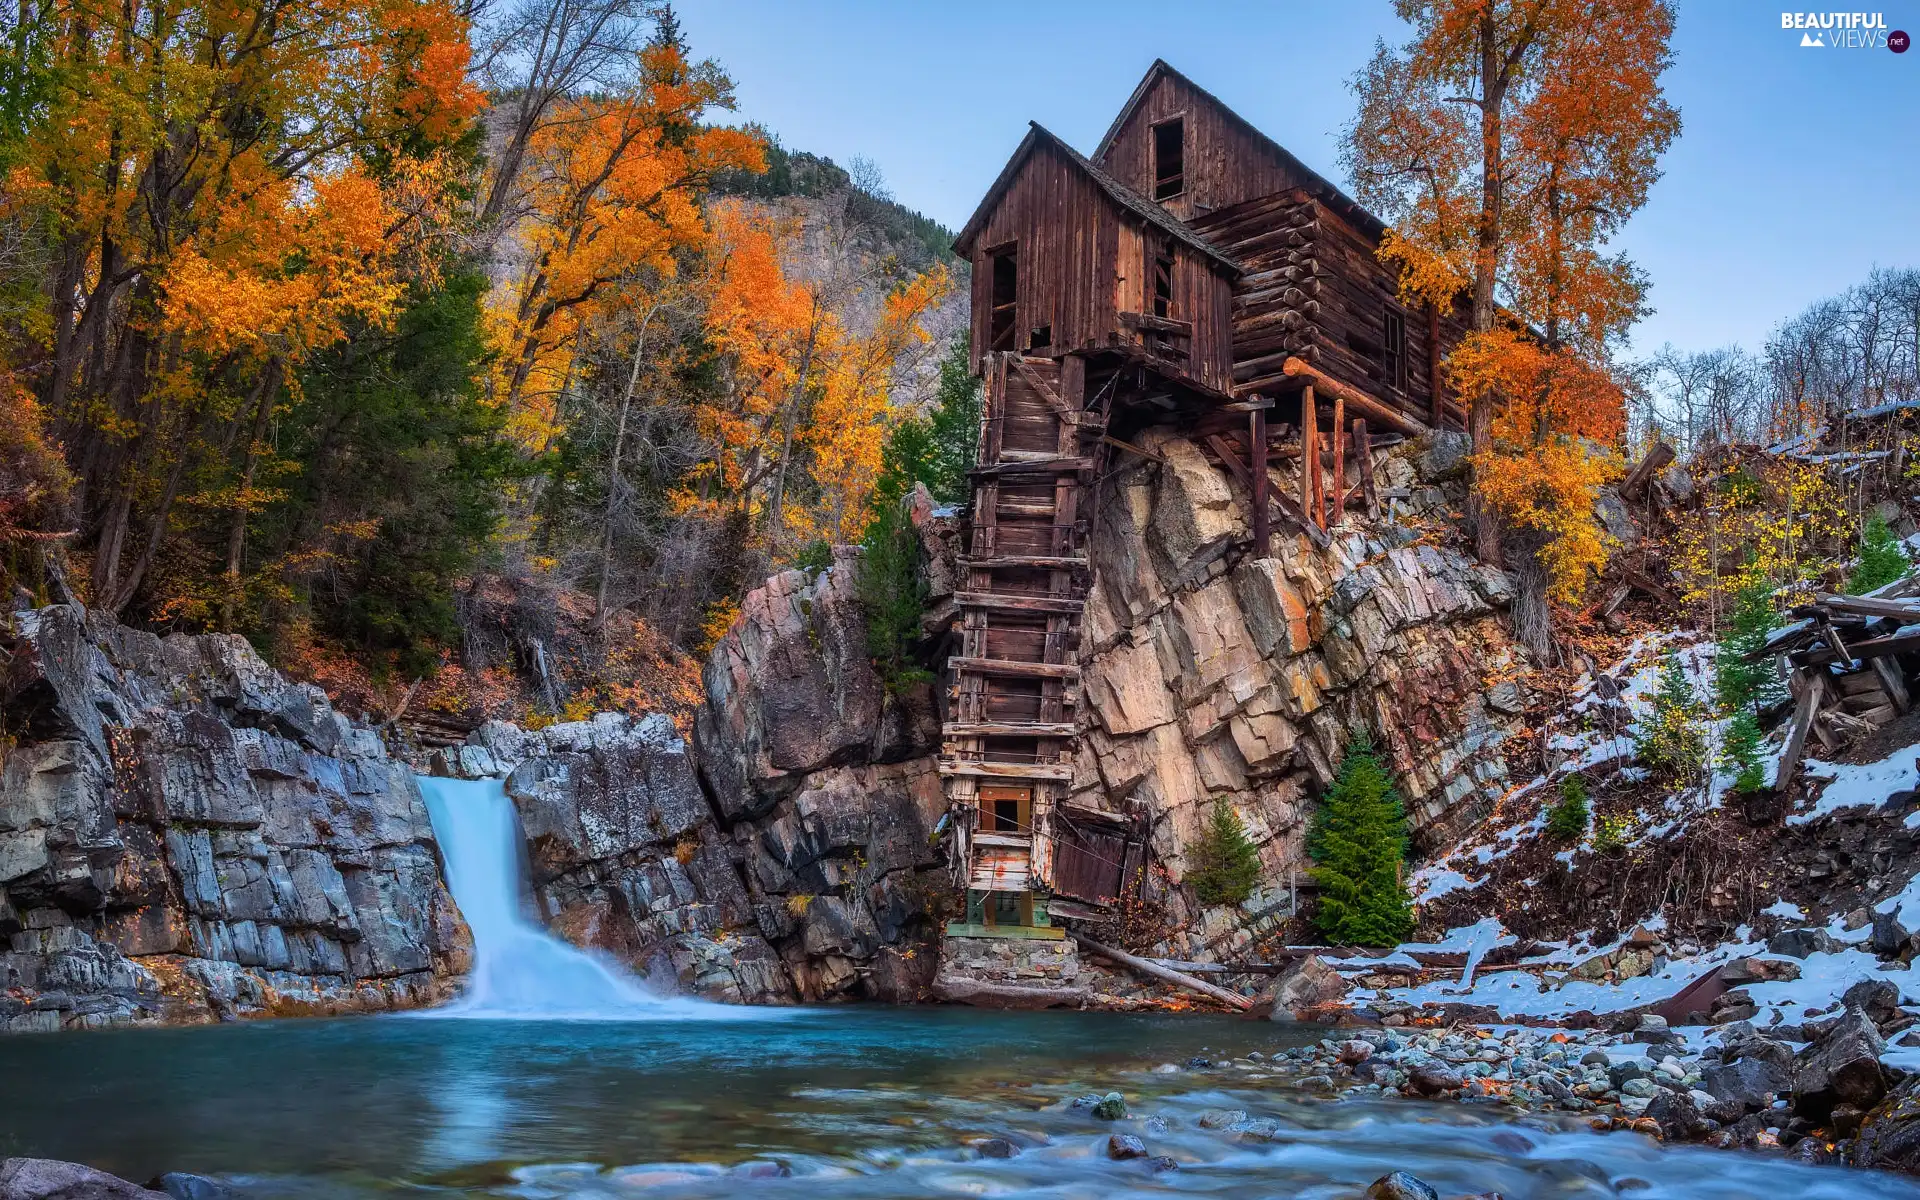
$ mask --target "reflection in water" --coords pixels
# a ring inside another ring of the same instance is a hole
[[[1623,1196],[1653,1200],[1730,1200],[1791,1195],[1796,1200],[1888,1200],[1920,1194],[1910,1180],[1830,1168],[1795,1167],[1781,1158],[1663,1146],[1633,1134],[1594,1135],[1581,1121],[1526,1118],[1495,1106],[1328,1102],[1300,1093],[1251,1062],[1234,1071],[1151,1071],[1199,1053],[1269,1052],[1325,1032],[1225,1019],[865,1008],[798,1012],[782,1023],[447,1021],[363,1018],[0,1039],[0,1080],[32,1080],[32,1104],[11,1104],[0,1122],[0,1152],[82,1159],[141,1181],[170,1168],[225,1176],[247,1197],[509,1196],[532,1200],[598,1196],[901,1198],[991,1195],[1078,1198],[1173,1196],[1347,1198],[1390,1169],[1412,1170],[1450,1197],[1493,1190],[1512,1200]],[[1075,1095],[1111,1089],[1127,1093],[1133,1116],[1111,1126],[1070,1105]],[[1104,1138],[1114,1131],[1135,1134],[1178,1169],[1107,1159]],[[1223,1108],[1246,1112],[1237,1128],[1203,1128],[1202,1115]],[[1021,1151],[1011,1158],[982,1158],[973,1143],[1000,1137]]]

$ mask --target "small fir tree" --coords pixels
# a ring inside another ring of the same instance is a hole
[[[1546,829],[1547,835],[1555,841],[1572,842],[1584,837],[1589,819],[1589,795],[1583,779],[1577,773],[1566,777],[1560,785],[1560,800],[1549,809]]]
[[[1310,874],[1319,888],[1318,930],[1330,943],[1381,946],[1397,944],[1414,930],[1411,900],[1403,879],[1407,834],[1406,815],[1389,775],[1375,756],[1370,743],[1362,737],[1350,745],[1332,787],[1316,813],[1306,846],[1315,865]]]
[[[1848,580],[1848,592],[1857,595],[1877,590],[1906,576],[1911,568],[1911,563],[1899,540],[1889,527],[1883,517],[1876,513],[1868,521],[1861,535],[1859,560]]]
[[[1239,904],[1247,899],[1258,880],[1260,869],[1258,853],[1237,813],[1223,798],[1216,801],[1208,822],[1194,853],[1195,868],[1188,878],[1202,904]]]
[[[1761,730],[1751,709],[1743,709],[1730,721],[1723,750],[1723,765],[1735,774],[1733,788],[1739,794],[1751,794],[1763,790],[1767,785],[1766,773],[1761,752]]]
[[[1743,585],[1736,594],[1727,635],[1719,642],[1715,660],[1715,690],[1718,701],[1729,713],[1765,711],[1786,699],[1786,690],[1774,659],[1752,659],[1779,625],[1775,602],[1775,587],[1762,577]]]
[[[1676,653],[1668,652],[1662,665],[1660,685],[1653,699],[1653,711],[1643,723],[1636,746],[1639,758],[1649,768],[1657,782],[1669,785],[1686,785],[1697,781],[1707,761],[1706,743],[1703,728],[1705,715]]]

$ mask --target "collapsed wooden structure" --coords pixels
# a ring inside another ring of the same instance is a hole
[[[1393,273],[1375,255],[1383,224],[1168,64],[1155,62],[1090,159],[1034,123],[955,243],[972,265],[972,363],[985,382],[985,412],[958,594],[958,643],[949,664],[941,767],[950,807],[955,881],[967,890],[967,914],[948,931],[969,936],[1062,937],[1054,918],[1096,916],[1139,887],[1147,865],[1144,815],[1068,802],[1077,740],[1089,717],[1080,708],[1079,635],[1088,585],[1089,488],[1127,456],[1154,457],[1135,441],[1146,426],[1171,426],[1197,442],[1244,486],[1253,502],[1248,554],[1267,556],[1276,530],[1322,546],[1350,508],[1378,509],[1371,451],[1389,441],[1463,423],[1460,407],[1441,385],[1439,361],[1466,330],[1460,313],[1402,305]]]
[[[1828,753],[1909,711],[1914,703],[1909,685],[1909,663],[1920,662],[1920,599],[1905,595],[1913,585],[1909,580],[1870,596],[1818,595],[1813,602],[1790,610],[1796,622],[1774,632],[1750,657],[1758,661],[1783,657],[1790,666],[1794,710],[1775,788],[1784,789],[1797,773],[1811,738]]]

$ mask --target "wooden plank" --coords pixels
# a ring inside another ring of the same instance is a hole
[[[1429,409],[1429,420],[1435,429],[1441,428],[1444,422],[1444,405],[1442,385],[1439,312],[1436,305],[1430,300],[1426,306],[1428,319]]]
[[[1043,377],[1035,367],[1032,361],[1021,355],[1011,360],[1021,376],[1046,405],[1063,420],[1070,422],[1077,420],[1077,414],[1069,407],[1056,389],[1053,382]]]
[[[1130,452],[1155,463],[1164,464],[1166,460],[1164,456],[1120,439],[1109,436],[1103,434],[1099,440],[1103,443]]]
[[[1060,570],[1078,570],[1087,568],[1086,557],[1075,555],[1030,555],[1004,554],[988,558],[974,557],[961,558],[958,563],[966,569],[1030,568]]]
[[[1653,476],[1675,460],[1676,454],[1671,446],[1661,442],[1654,445],[1628,473],[1619,486],[1621,496],[1632,498],[1645,488]]]
[[[1207,996],[1237,1011],[1245,1011],[1253,1007],[1252,999],[1205,982],[1194,977],[1122,951],[1094,942],[1078,934],[1070,933],[1070,937],[1083,949],[1153,978],[1171,983],[1199,994]]]
[[[1192,336],[1194,332],[1194,322],[1186,320],[1178,320],[1129,311],[1120,311],[1118,316],[1121,323],[1131,328],[1187,336]]]
[[[942,726],[943,737],[967,737],[1024,736],[1055,738],[1071,738],[1077,734],[1077,725],[1065,722],[953,722]]]
[[[942,758],[937,767],[942,776],[960,776],[978,778],[999,778],[1070,782],[1073,776],[1073,766],[1069,763],[1004,763],[951,760]]]
[[[1084,599],[1062,597],[969,591],[955,593],[955,602],[960,607],[1019,612],[1077,614],[1084,609]]]
[[[953,670],[1008,677],[1045,678],[1076,680],[1080,677],[1080,668],[1074,664],[1040,663],[972,656],[956,656],[948,661]]]
[[[1834,612],[1860,616],[1892,618],[1907,623],[1920,623],[1920,602],[1870,597],[1835,595],[1818,595],[1813,604],[1830,609]]]
[[[1363,418],[1357,418],[1353,424],[1353,434],[1360,465],[1360,486],[1363,492],[1368,516],[1377,519],[1380,512],[1367,421]]]
[[[969,473],[977,478],[1002,478],[1012,476],[1048,476],[1092,471],[1092,458],[1076,456],[1072,457],[1058,457],[1027,461],[986,463],[975,467]]]
[[[1796,673],[1800,682],[1798,698],[1774,790],[1785,791],[1799,768],[1805,749],[1806,740],[1813,727],[1823,687],[1824,670],[1818,671],[1803,671]]]
[[[1898,713],[1906,713],[1911,707],[1911,700],[1902,672],[1898,666],[1885,656],[1871,658],[1870,665],[1880,681],[1883,690]]]

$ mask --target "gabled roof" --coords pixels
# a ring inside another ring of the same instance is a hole
[[[1170,76],[1218,108],[1223,114],[1266,146],[1290,170],[1306,181],[1306,189],[1324,204],[1352,222],[1365,234],[1376,239],[1387,229],[1385,223],[1216,97],[1158,57],[1133,92],[1095,150],[1093,159],[1104,159],[1119,133],[1160,80]]]
[[[1161,208],[1111,177],[1061,139],[1036,122],[1031,122],[1029,131],[954,241],[955,251],[963,258],[968,256],[972,244],[1029,156],[1038,148],[1045,146],[1056,150],[1086,175],[1116,203],[1135,217],[1157,228],[1206,257],[1234,276],[1242,273],[1241,267],[1200,235]]]

